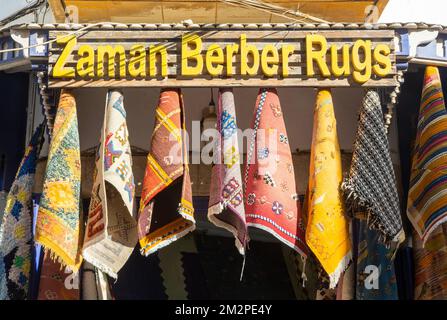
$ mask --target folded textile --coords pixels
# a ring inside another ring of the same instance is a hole
[[[232,89],[222,89],[219,91],[217,117],[217,129],[219,133],[216,145],[217,145],[215,158],[216,162],[212,168],[210,193],[208,215],[209,220],[217,226],[224,228],[232,233],[235,238],[235,244],[241,254],[244,254],[246,245],[248,238],[243,197],[243,192],[239,150],[235,109],[234,100]]]
[[[304,241],[304,226],[301,215],[300,203],[296,190],[293,162],[279,99],[275,89],[261,89],[257,98],[252,126],[253,134],[249,143],[244,175],[246,211],[246,219],[248,226],[260,228],[270,233],[282,242],[295,250],[303,256],[307,256],[307,248]]]
[[[107,95],[101,141],[96,160],[96,167],[94,173],[93,186],[85,235],[83,253],[85,259],[99,269],[116,279],[118,272],[127,261],[138,241],[136,222],[134,215],[134,198],[135,188],[132,167],[132,160],[131,149],[126,121],[126,113],[123,101],[123,96],[119,91],[111,90]]]
[[[60,263],[51,258],[50,253],[47,251],[44,256],[40,278],[38,296],[37,300],[80,300],[79,281],[79,273],[71,271],[68,267],[62,267]]]
[[[349,222],[345,215],[344,205],[340,187],[342,180],[342,167],[339,143],[337,133],[337,128],[331,94],[329,90],[320,90],[317,95],[314,116],[313,136],[311,150],[307,207],[308,207],[307,217],[306,242],[320,262],[322,266],[329,276],[331,289],[335,288],[342,273],[348,266],[352,258],[351,243],[349,232]]]
[[[369,229],[365,220],[360,220],[358,234],[357,278],[356,289],[356,300],[398,300],[398,291],[394,265],[394,260],[392,257],[394,252],[379,241],[379,235],[377,231]]]
[[[192,195],[188,164],[188,156],[185,135],[186,129],[185,125],[183,99],[179,89],[163,89],[160,95],[159,103],[156,109],[156,119],[152,137],[151,149],[147,157],[147,164],[142,189],[138,223],[138,231],[142,254],[146,256],[182,237],[195,229],[194,210],[192,203]]]
[[[343,183],[342,188],[346,200],[347,212],[354,217],[357,213],[366,214],[368,227],[377,231],[381,242],[400,244],[405,238],[402,222],[399,200],[396,184],[396,179],[390,153],[388,140],[384,122],[382,109],[380,103],[380,97],[376,91],[369,90],[364,97],[360,111],[357,132],[353,148],[353,154],[349,176]]]
[[[422,241],[424,245],[431,233],[441,224],[447,221],[447,114],[438,68],[427,66],[425,73],[415,144],[413,152],[411,177],[407,208],[407,215]]]
[[[35,240],[48,251],[63,265],[77,271],[82,263],[80,240],[80,188],[81,170],[80,151],[76,103],[75,99],[69,91],[62,90],[53,129],[43,186],[43,191],[40,202],[36,226]]]
[[[447,300],[447,225],[443,224],[438,226],[431,234],[425,243],[425,247],[422,247],[422,241],[414,231],[413,244],[413,252],[415,268],[415,283],[414,300]]]
[[[37,161],[44,139],[45,128],[43,124],[37,127],[26,150],[16,175],[15,180],[7,196],[5,212],[0,229],[0,300],[14,299],[21,300],[26,299],[28,295],[29,284],[32,262],[32,252],[33,238],[32,229],[33,213],[32,192]]]

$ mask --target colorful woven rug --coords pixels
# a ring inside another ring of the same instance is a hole
[[[347,267],[352,258],[351,243],[349,232],[349,223],[346,217],[340,187],[342,180],[342,167],[339,143],[337,133],[337,127],[331,93],[328,89],[318,91],[314,114],[313,140],[312,141],[309,174],[309,181],[307,206],[308,206],[306,237],[307,244],[318,259],[329,276],[331,289],[335,288],[342,273]]]
[[[50,257],[50,253],[47,251],[44,256],[40,278],[38,297],[37,300],[80,300],[79,281],[79,274],[61,266],[62,265]]]
[[[119,91],[111,90],[107,94],[101,140],[96,160],[96,166],[94,174],[93,185],[83,249],[83,255],[85,259],[99,269],[116,279],[118,272],[127,261],[138,241],[136,221],[133,215],[135,186],[132,168],[132,160],[131,149],[126,121],[126,112],[124,108],[123,96]]]
[[[248,226],[252,226],[265,230],[302,255],[306,257],[307,249],[304,240],[304,226],[301,216],[300,202],[296,190],[293,162],[279,99],[275,89],[261,89],[256,102],[254,117],[252,124],[253,134],[249,143],[244,176],[245,187],[246,217]]]
[[[415,145],[413,153],[411,178],[407,209],[407,215],[424,244],[435,228],[441,224],[447,221],[447,114],[438,68],[429,66],[426,68]]]
[[[415,300],[447,300],[447,225],[444,224],[437,227],[431,234],[427,240],[423,249],[422,241],[414,231],[413,243],[415,270]]]
[[[215,163],[212,169],[208,216],[209,220],[217,226],[224,228],[232,233],[235,238],[235,244],[241,254],[245,254],[245,249],[248,238],[244,207],[239,147],[238,142],[237,127],[233,91],[230,89],[222,89],[219,91],[217,117],[217,129],[220,135],[217,140],[215,154]]]
[[[32,261],[32,224],[33,218],[32,190],[34,183],[34,179],[37,161],[44,139],[45,128],[43,124],[36,128],[35,132],[26,150],[23,158],[10,191],[7,197],[7,203],[4,216],[0,228],[0,300],[15,299],[22,300],[27,299]]]
[[[156,109],[156,116],[155,125],[152,136],[151,149],[148,155],[140,206],[138,226],[138,230],[142,254],[148,255],[178,239],[195,229],[194,211],[192,203],[192,195],[188,164],[188,158],[185,135],[186,131],[183,106],[183,99],[179,89],[166,89],[161,91],[159,103]]]
[[[43,191],[40,202],[36,226],[36,233],[35,240],[51,253],[62,265],[67,266],[74,270],[78,270],[82,261],[80,253],[80,193],[81,165],[76,103],[75,99],[69,91],[62,90],[54,125],[44,180]]]
[[[395,273],[394,262],[392,258],[394,252],[379,241],[379,233],[375,230],[369,229],[366,220],[360,220],[358,234],[357,278],[356,289],[356,300],[398,300],[398,293],[397,282]]]
[[[352,217],[359,213],[366,214],[368,226],[378,232],[380,241],[387,243],[394,242],[395,246],[403,241],[405,237],[403,228],[395,175],[390,153],[389,145],[379,96],[376,91],[369,90],[364,97],[359,117],[357,132],[353,148],[353,156],[349,176],[343,183],[342,188],[346,201],[348,212]]]

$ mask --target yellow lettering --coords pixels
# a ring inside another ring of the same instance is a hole
[[[81,77],[94,77],[94,49],[89,45],[81,45],[78,50],[78,55],[82,58],[79,58],[79,59],[76,66],[76,70],[77,74]]]
[[[315,74],[314,66],[314,62],[316,62],[321,72],[322,76],[327,77],[331,77],[330,71],[325,61],[328,48],[327,42],[324,36],[318,35],[306,35],[306,46],[307,68],[307,76],[314,76]],[[321,49],[314,51],[314,45],[318,45]]]
[[[64,49],[56,62],[53,68],[52,73],[54,78],[75,78],[75,68],[71,67],[65,67],[66,62],[68,57],[72,52],[75,46],[76,46],[77,40],[75,36],[61,36],[63,37],[57,38],[56,43],[60,45],[65,45]]]
[[[206,68],[209,74],[213,76],[217,76],[221,74],[222,74],[224,59],[224,54],[222,48],[217,44],[213,44],[211,45],[210,45],[206,53]]]
[[[281,50],[282,64],[282,75],[283,77],[287,77],[289,74],[289,56],[294,52],[295,48],[295,46],[291,45],[285,45],[279,50]]]
[[[350,59],[349,52],[350,48],[349,45],[345,44],[342,48],[342,65],[340,68],[338,61],[338,51],[336,45],[332,45],[331,48],[331,64],[332,74],[337,77],[350,75],[351,71],[350,66]]]
[[[374,61],[376,62],[373,66],[373,70],[376,75],[382,77],[384,77],[391,73],[391,61],[389,56],[391,51],[390,47],[384,44],[378,44],[375,48],[373,53]]]
[[[364,83],[371,79],[371,74],[372,69],[371,54],[371,41],[369,40],[363,41],[365,40],[359,40],[354,43],[352,50],[352,62],[354,70],[353,75],[354,80],[359,83]],[[364,61],[362,62],[360,58],[360,51],[364,51]]]
[[[140,44],[136,44],[131,47],[129,54],[130,57],[128,65],[128,71],[130,76],[133,77],[145,77],[146,75],[146,53],[145,48],[144,46]]]
[[[159,73],[163,78],[167,76],[168,71],[167,56],[167,50],[165,46],[161,45],[156,46],[152,45],[151,44],[149,51],[150,52],[149,57],[149,63],[150,67],[149,69],[149,73],[151,77],[155,77],[157,74],[156,62],[157,60],[157,53],[160,58],[160,71]]]
[[[191,76],[198,75],[202,72],[203,68],[203,59],[201,55],[202,47],[202,41],[200,37],[195,34],[190,35],[183,35],[182,38],[182,45],[181,43],[182,53],[181,51],[182,56],[181,61],[182,59],[181,65],[182,75],[187,76]],[[195,65],[190,67],[189,63],[189,59],[195,61]],[[193,43],[194,47],[192,50],[190,47]]]
[[[241,34],[240,39],[241,57],[240,55],[241,71],[241,75],[256,75],[258,72],[260,60],[259,53],[255,45],[247,45],[247,40],[245,34]],[[251,55],[253,59],[251,66],[248,66],[248,56]]]
[[[226,48],[226,72],[227,76],[231,76],[234,74],[233,71],[233,55],[239,51],[239,45],[237,44],[233,44],[231,45],[227,45]]]
[[[279,56],[277,48],[272,45],[266,45],[263,49],[261,55],[261,67],[264,74],[265,75],[270,77],[278,73],[278,70]]]
[[[109,45],[105,46],[98,46],[97,53],[97,75],[100,77],[104,77],[105,73],[104,72],[104,64],[105,56],[107,56],[108,72],[108,77],[115,78],[116,74],[115,72],[116,68],[116,56],[119,60],[118,64],[119,72],[119,77],[124,78],[126,77],[126,63],[125,50],[123,46],[119,45],[113,47]]]

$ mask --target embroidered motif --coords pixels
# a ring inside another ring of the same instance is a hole
[[[233,177],[224,187],[222,191],[222,197],[226,200],[227,200],[231,199],[233,194],[239,190],[240,190],[240,185],[237,180]]]
[[[277,117],[281,117],[282,115],[282,113],[281,108],[279,104],[270,103],[270,107],[272,111],[274,116]]]
[[[267,201],[267,197],[265,196],[261,196],[259,200],[259,201],[261,204],[265,204]]]
[[[173,156],[165,156],[163,159],[164,163],[167,165],[169,165],[173,164],[174,159]]]
[[[222,112],[221,120],[222,130],[222,134],[224,139],[228,139],[230,137],[236,132],[237,128],[235,120],[235,118],[226,110]]]
[[[277,201],[274,201],[272,204],[272,210],[275,214],[280,215],[282,213],[283,209],[283,205]]]
[[[295,216],[294,212],[290,211],[286,214],[286,217],[290,220],[294,219],[295,217]]]
[[[281,133],[280,132],[280,137],[279,139],[281,143],[283,143],[288,144],[289,140],[288,142],[288,138],[285,134]]]
[[[114,135],[111,133],[107,136],[105,144],[105,158],[104,160],[105,170],[108,170],[116,161],[121,155],[122,151],[119,150],[114,148],[112,139],[110,138]]]
[[[286,181],[282,181],[280,184],[281,191],[286,192],[290,191],[289,190],[288,185]]]
[[[128,142],[128,131],[127,127],[126,122],[123,122],[116,131],[115,134],[116,139],[120,142],[122,146],[125,146]]]
[[[266,147],[264,147],[258,150],[258,159],[261,160],[262,160],[268,157],[269,153],[269,149]]]
[[[269,172],[266,172],[263,177],[264,183],[270,185],[271,187],[275,187],[276,185],[276,184],[272,176]]]
[[[224,162],[226,166],[228,169],[232,168],[234,164],[239,163],[239,154],[234,146],[233,146],[224,153]]]
[[[115,101],[115,102],[112,107],[116,110],[121,114],[122,118],[126,118],[126,112],[124,108],[123,99],[122,95],[121,98]],[[111,94],[110,92],[109,94]]]
[[[239,206],[242,202],[243,198],[241,190],[240,192],[239,192],[231,199],[230,203],[235,207]]]
[[[256,195],[254,193],[250,193],[247,197],[247,204],[249,205],[253,205],[255,203],[256,199]]]

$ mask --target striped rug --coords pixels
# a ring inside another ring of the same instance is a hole
[[[426,67],[415,145],[413,154],[412,169],[408,201],[407,214],[415,229],[421,238],[424,245],[434,228],[447,221],[447,117],[439,72],[437,67]]]

